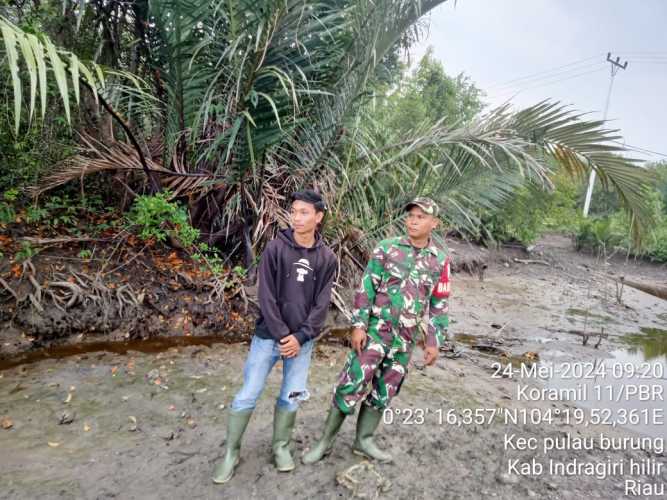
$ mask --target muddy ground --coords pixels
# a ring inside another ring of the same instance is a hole
[[[213,343],[163,348],[162,352],[90,352],[13,367],[0,372],[0,471],[0,498],[350,498],[546,498],[662,498],[645,494],[626,496],[625,480],[638,480],[655,492],[667,482],[665,451],[642,449],[601,450],[599,435],[651,439],[650,443],[664,442],[666,426],[628,428],[567,423],[561,415],[548,424],[490,422],[470,425],[448,424],[444,417],[451,408],[457,416],[469,409],[505,408],[573,411],[575,404],[569,401],[518,401],[518,387],[527,381],[493,376],[492,363],[523,362],[548,366],[564,362],[613,361],[624,353],[665,365],[664,337],[648,351],[635,338],[649,330],[662,336],[667,328],[667,303],[626,286],[618,303],[613,278],[622,274],[638,281],[667,284],[667,268],[617,257],[608,262],[572,252],[568,239],[554,234],[542,240],[528,255],[521,250],[489,253],[484,280],[461,273],[455,275],[450,327],[461,355],[452,359],[444,354],[435,366],[421,370],[415,365],[394,404],[394,423],[381,426],[377,441],[395,454],[394,463],[367,465],[350,451],[354,430],[352,418],[344,424],[334,452],[321,463],[286,474],[276,472],[269,461],[272,408],[280,383],[280,365],[271,374],[269,385],[251,421],[242,450],[243,460],[233,480],[223,487],[211,483],[212,468],[223,455],[227,409],[240,383],[247,344]],[[300,409],[294,442],[299,456],[319,434],[334,381],[346,355],[346,348],[322,341],[316,349],[309,382],[311,397]],[[534,457],[537,461],[626,463],[625,473],[599,479],[582,473],[570,476],[548,473],[519,475],[508,469],[510,459],[530,463]],[[519,451],[505,448],[506,434],[543,441],[547,438],[596,437],[592,450]],[[630,460],[661,464],[663,470],[646,475],[629,475]],[[580,332],[602,332],[608,337],[590,338],[584,346]],[[648,401],[648,407],[665,409],[664,401]],[[541,389],[555,381],[530,383]],[[456,252],[466,253],[466,245],[455,245]],[[421,360],[421,352],[416,352],[412,362]]]

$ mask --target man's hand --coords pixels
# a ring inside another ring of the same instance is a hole
[[[294,357],[298,355],[300,351],[300,344],[297,338],[293,335],[288,335],[290,336],[285,337],[280,340],[280,350],[281,356],[288,358]]]
[[[434,364],[438,357],[438,348],[436,347],[426,347],[424,351],[424,359],[425,365],[430,366]]]
[[[366,331],[361,328],[354,328],[352,332],[351,339],[352,348],[357,352],[357,356],[361,356],[361,350],[365,347],[367,340],[367,335]]]

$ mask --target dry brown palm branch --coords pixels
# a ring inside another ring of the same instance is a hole
[[[109,144],[105,144],[86,134],[80,134],[81,143],[78,154],[66,159],[55,166],[53,172],[27,190],[31,196],[36,197],[46,191],[53,189],[66,183],[94,173],[109,172],[115,173],[128,172],[144,172],[144,168],[135,147],[125,142],[115,141]],[[197,173],[177,172],[166,168],[149,158],[144,158],[150,172],[158,176],[164,189],[169,191],[169,197],[174,198],[197,195],[216,187],[221,187],[225,184],[222,179],[210,173]]]

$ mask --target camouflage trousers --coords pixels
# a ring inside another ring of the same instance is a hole
[[[400,351],[370,334],[367,338],[367,342],[359,357],[353,349],[349,354],[345,365],[340,374],[334,390],[333,404],[346,414],[352,414],[361,400],[365,398],[367,403],[380,410],[387,408],[392,398],[397,395],[408,371],[408,365],[412,352],[413,342],[407,344],[407,351]],[[370,393],[368,390],[370,384]]]

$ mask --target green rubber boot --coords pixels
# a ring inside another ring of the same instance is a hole
[[[384,463],[392,461],[392,456],[388,453],[378,448],[373,439],[373,435],[382,417],[382,411],[366,404],[362,404],[358,415],[356,430],[356,437],[353,449],[353,453]]]
[[[276,406],[274,413],[273,432],[272,447],[276,469],[281,472],[288,472],[294,470],[295,464],[291,454],[290,446],[291,436],[295,423],[296,415],[296,411],[287,411]]]
[[[233,476],[235,468],[239,464],[240,447],[242,438],[252,414],[254,410],[248,410],[239,412],[230,411],[228,420],[226,444],[226,452],[224,460],[216,466],[213,478],[213,483],[222,484],[228,482]]]
[[[329,411],[325,424],[325,428],[322,436],[318,442],[313,447],[310,451],[303,455],[302,462],[308,465],[313,464],[319,461],[331,452],[335,437],[346,417],[346,416],[337,406],[332,406]]]

